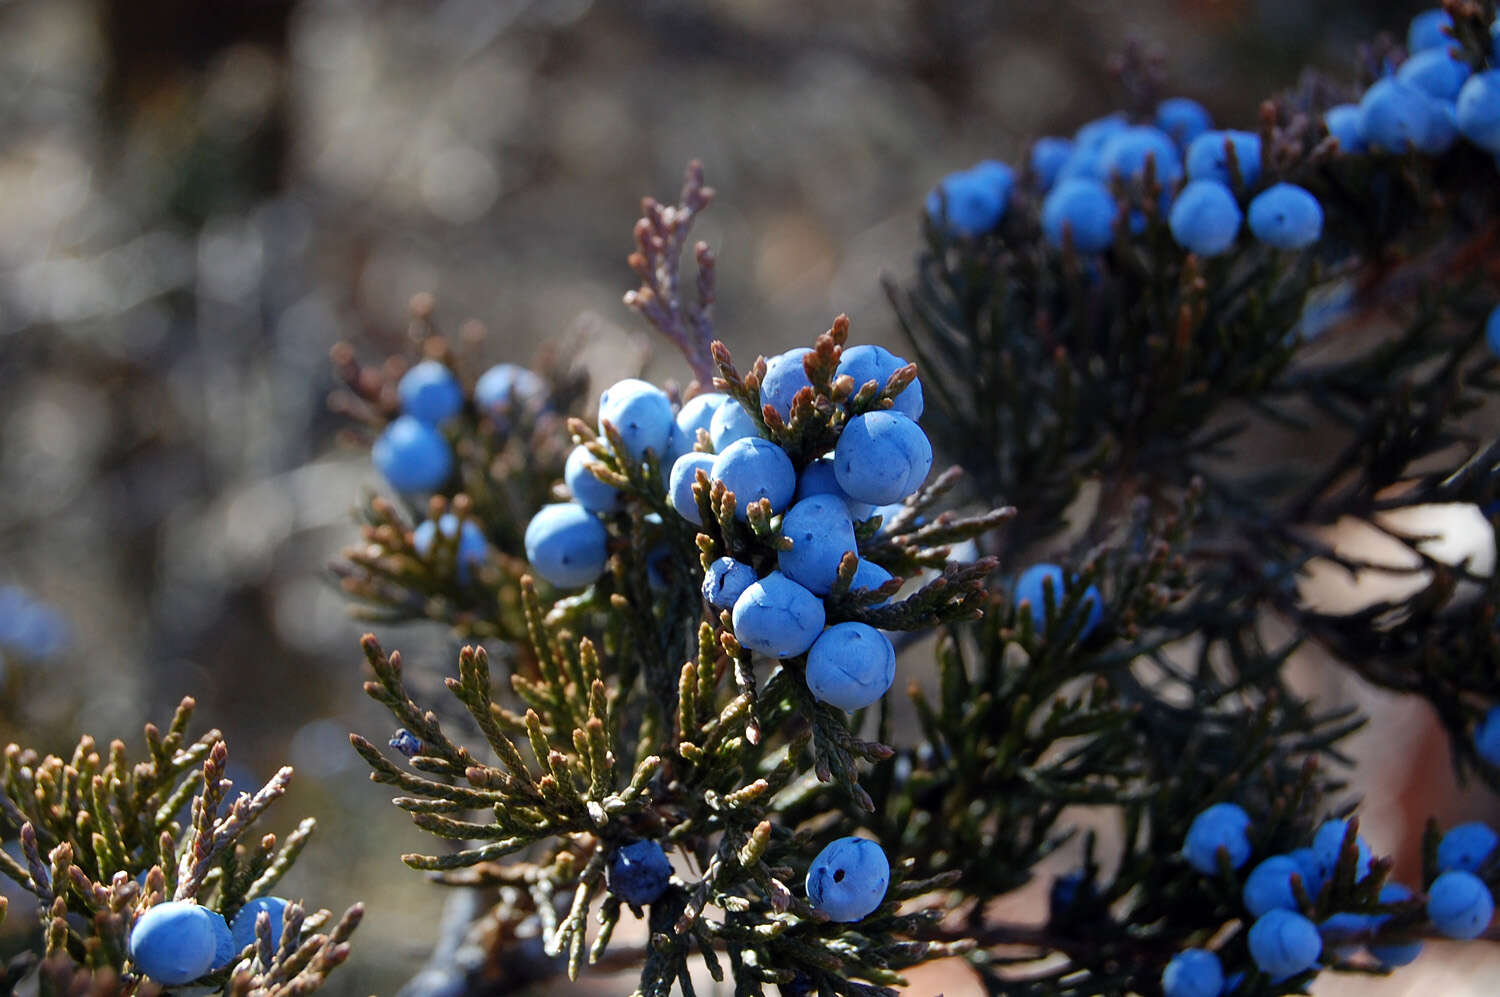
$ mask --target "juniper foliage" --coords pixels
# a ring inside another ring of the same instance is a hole
[[[308,817],[282,840],[275,833],[253,834],[256,823],[285,792],[293,772],[286,766],[258,791],[233,794],[234,784],[225,777],[229,749],[218,729],[188,739],[195,702],[184,698],[165,731],[150,723],[145,728],[147,759],[132,763],[121,740],[103,747],[84,735],[68,759],[9,744],[0,776],[0,839],[20,856],[0,850],[0,872],[34,896],[42,926],[40,952],[29,949],[12,958],[3,970],[6,991],[34,972],[41,995],[125,995],[158,993],[162,986],[142,974],[129,958],[129,932],[142,913],[165,900],[192,901],[231,920],[248,901],[270,894],[306,846],[316,822]],[[364,913],[356,904],[335,921],[328,910],[309,911],[295,902],[287,907],[279,945],[273,945],[269,920],[262,914],[256,926],[256,942],[194,985],[237,997],[284,997],[316,991],[350,953],[349,941]]]
[[[425,509],[431,519],[450,508],[482,525],[496,551],[472,583],[457,584],[451,545],[416,557],[402,510],[372,499],[363,543],[339,569],[348,590],[381,619],[430,617],[469,639],[446,686],[461,710],[416,702],[398,655],[366,636],[367,689],[415,739],[391,758],[358,734],[353,745],[416,823],[452,846],[403,858],[445,884],[493,890],[500,924],[537,926],[553,968],[575,978],[591,963],[640,965],[639,994],[693,993],[693,965],[742,993],[893,995],[907,966],[961,955],[992,993],[1043,995],[1160,993],[1164,966],[1185,947],[1212,947],[1237,994],[1303,993],[1321,967],[1277,979],[1259,970],[1249,947],[1242,866],[1221,849],[1217,875],[1204,874],[1182,855],[1190,823],[1210,805],[1231,800],[1252,815],[1248,847],[1257,860],[1306,846],[1325,819],[1354,811],[1338,772],[1358,711],[1309,701],[1287,682],[1287,662],[1310,642],[1374,683],[1429,699],[1450,734],[1457,771],[1500,788],[1500,771],[1475,748],[1474,730],[1498,699],[1494,539],[1454,554],[1432,515],[1493,516],[1500,449],[1472,427],[1500,386],[1484,330],[1500,281],[1494,156],[1462,140],[1442,152],[1342,150],[1322,120],[1402,57],[1384,38],[1361,52],[1355,81],[1315,73],[1260,106],[1260,163],[1227,162],[1233,190],[1244,198],[1281,181],[1309,190],[1325,211],[1322,237],[1306,250],[1276,249],[1243,233],[1228,254],[1200,258],[1174,241],[1153,159],[1138,176],[1112,180],[1114,243],[1099,255],[1048,245],[1041,220],[1044,181],[1023,170],[996,226],[979,234],[948,226],[940,194],[912,277],[885,285],[917,363],[864,386],[836,374],[852,325],[840,316],[802,359],[807,382],[785,413],[762,401],[765,357],[741,368],[713,335],[715,254],[690,231],[713,197],[693,163],[676,206],[646,199],[630,264],[643,283],[624,300],[683,352],[695,380],[673,400],[721,390],[800,468],[834,447],[848,419],[889,406],[919,377],[929,405],[924,421],[950,467],[895,510],[863,520],[825,604],[829,622],[859,621],[902,634],[936,633],[932,680],[911,687],[920,739],[904,744],[892,695],[851,717],[813,697],[803,655],[762,664],[735,638],[732,614],[705,607],[698,592],[704,569],[726,554],[764,574],[789,545],[770,501],[747,505],[702,471],[692,486],[701,529],[672,507],[661,453],[633,462],[617,427],[587,424],[578,376],[552,367],[553,398],[535,421],[501,426],[471,407],[445,430],[464,470]],[[1324,882],[1292,880],[1298,910],[1324,929],[1321,969],[1384,972],[1361,948],[1435,937],[1421,888],[1407,901],[1380,900],[1393,860],[1362,864],[1356,817]],[[580,594],[557,591],[526,573],[519,528],[560,474],[563,426],[625,502],[607,516],[608,569]],[[886,901],[856,924],[831,923],[810,905],[799,883],[819,845],[857,829],[883,845],[894,869]],[[623,949],[610,941],[628,905],[609,890],[614,851],[646,838],[678,858],[669,888],[646,908],[647,944]],[[993,902],[1030,884],[1044,859],[1066,848],[1081,855],[1076,871],[1052,881],[1045,920],[997,921]],[[1473,68],[1490,65],[1494,4],[1448,1],[1454,51]],[[1312,581],[1373,575],[1396,576],[1397,590],[1349,612],[1321,604]],[[367,376],[338,354],[373,426],[394,416],[389,378]],[[1156,105],[1159,68],[1134,52],[1118,66],[1132,107]],[[1277,431],[1314,442],[1293,460],[1245,459],[1257,440]],[[1036,605],[1013,590],[1016,575],[1046,558],[1061,568]],[[1349,549],[1337,531],[1358,525],[1402,551],[1397,561]],[[850,591],[860,557],[895,576],[879,590]],[[1438,827],[1429,826],[1420,888],[1438,876]],[[448,357],[447,342],[429,326],[418,336],[425,356]],[[479,973],[470,987],[503,993],[506,981]],[[1493,856],[1478,871],[1493,891],[1500,869]]]
[[[736,636],[735,614],[707,606],[699,589],[709,565],[726,556],[764,577],[794,545],[773,502],[742,497],[700,470],[691,485],[698,527],[669,496],[667,454],[630,459],[623,426],[588,422],[590,388],[562,351],[535,364],[541,390],[483,403],[466,389],[461,410],[439,427],[455,470],[433,495],[363,498],[360,542],[332,569],[357,614],[373,623],[439,622],[464,641],[441,703],[373,633],[362,640],[368,692],[399,724],[385,745],[353,733],[352,746],[415,824],[439,840],[404,864],[491,905],[472,927],[490,951],[462,972],[467,993],[504,993],[535,980],[630,965],[642,995],[693,994],[702,972],[742,994],[893,996],[911,966],[962,958],[989,992],[1044,997],[1163,992],[1163,969],[1184,948],[1212,949],[1236,995],[1303,993],[1321,970],[1377,973],[1383,948],[1438,936],[1425,893],[1444,868],[1437,823],[1427,825],[1420,881],[1409,900],[1381,899],[1394,860],[1365,860],[1341,745],[1364,722],[1354,708],[1311,701],[1287,680],[1292,655],[1310,643],[1373,683],[1428,700],[1449,734],[1457,774],[1500,788],[1500,768],[1475,736],[1500,703],[1494,530],[1500,447],[1475,428],[1500,386],[1487,327],[1500,287],[1494,151],[1461,139],[1427,151],[1341,149],[1323,116],[1383,77],[1406,53],[1385,38],[1365,48],[1352,81],[1314,73],[1260,106],[1258,163],[1225,151],[1230,192],[1243,201],[1280,182],[1308,190],[1324,211],[1321,238],[1295,251],[1240,233],[1227,253],[1200,256],[1179,246],[1167,208],[1178,179],[1157,160],[1110,178],[1112,242],[1097,254],[1048,238],[1041,175],[1008,173],[992,226],[948,225],[962,205],[936,192],[913,273],[885,289],[916,361],[861,385],[838,371],[856,330],[839,315],[800,361],[807,382],[784,411],[766,402],[767,358],[738,362],[714,336],[716,254],[691,231],[714,197],[694,162],[675,205],[645,199],[629,264],[642,283],[623,300],[682,353],[693,381],[668,388],[674,404],[717,390],[800,471],[836,447],[849,423],[923,390],[940,469],[903,502],[862,517],[822,605],[828,624],[863,623],[895,635],[924,680],[851,715],[819,699],[807,679],[808,653],[761,659]],[[193,702],[185,699],[166,731],[146,726],[147,761],[84,737],[67,760],[10,745],[0,779],[1,872],[37,898],[39,944],[3,967],[3,989],[32,976],[41,994],[157,993],[129,956],[131,923],[169,896],[230,916],[272,890],[307,843],[311,820],[283,839],[249,832],[285,789],[292,770],[232,799],[219,732],[187,740]],[[1352,816],[1327,867],[1289,880],[1295,910],[1321,928],[1320,962],[1282,977],[1259,969],[1243,887],[1253,865],[1221,847],[1205,866],[1184,845],[1199,814],[1230,801],[1251,815],[1244,851],[1256,861],[1306,847],[1327,818]],[[307,994],[347,957],[360,906],[338,918],[290,904],[279,946],[261,917],[254,942],[193,989],[239,995]],[[553,499],[572,447],[622,500],[604,515],[606,567],[581,591],[550,586],[526,561],[527,522]],[[410,355],[366,366],[346,344],[333,357],[360,446],[403,412],[396,383],[416,359],[437,360],[467,379],[469,359],[439,330],[430,296],[413,301]],[[833,922],[801,885],[820,847],[856,831],[880,844],[893,868],[884,900],[855,922]],[[1445,0],[1455,56],[1476,71],[1496,64],[1493,1]],[[613,880],[621,848],[658,844],[675,868],[664,890],[643,905]],[[1117,66],[1129,107],[1141,119],[1161,97],[1159,65],[1132,51]],[[1050,900],[1046,915],[1015,923],[996,916],[997,904],[1040,879]],[[449,517],[483,531],[485,557],[469,564],[461,530],[414,528]],[[1350,609],[1326,596],[1379,574],[1393,584]],[[1275,433],[1307,442],[1294,459],[1260,460],[1254,449]],[[1055,562],[1039,593],[1019,584],[1023,571]],[[1488,890],[1500,883],[1500,854],[1475,863]],[[865,562],[892,576],[874,589],[853,584]],[[625,918],[644,921],[644,944],[617,941]],[[1351,530],[1384,544],[1375,555],[1346,543]]]

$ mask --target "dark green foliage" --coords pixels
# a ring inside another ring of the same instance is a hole
[[[1219,602],[1215,614],[1251,615],[1270,607],[1289,615],[1367,677],[1391,688],[1425,694],[1443,715],[1462,760],[1478,705],[1495,701],[1494,640],[1490,597],[1449,602],[1456,584],[1467,581],[1492,593],[1489,581],[1423,550],[1423,538],[1380,514],[1443,502],[1487,503],[1494,498],[1496,457],[1472,423],[1500,386],[1482,329],[1495,297],[1497,189],[1492,158],[1462,140],[1441,157],[1407,154],[1341,155],[1319,123],[1323,110],[1351,93],[1315,75],[1261,107],[1262,186],[1282,179],[1307,186],[1326,206],[1325,236],[1312,251],[1285,254],[1243,239],[1235,252],[1205,261],[1179,249],[1152,210],[1154,193],[1117,189],[1122,201],[1144,211],[1145,230],[1137,237],[1122,223],[1114,251],[1092,259],[1050,252],[1038,234],[1035,199],[1019,193],[1001,230],[980,240],[950,240],[931,225],[913,285],[886,287],[927,374],[935,439],[950,446],[983,498],[1014,502],[1019,517],[998,552],[1007,567],[1022,567],[1034,543],[1083,524],[1094,542],[1106,536],[1138,494],[1165,500],[1193,480],[1203,483],[1204,522],[1194,558],[1201,599]],[[1431,580],[1424,593],[1331,620],[1310,616],[1294,578],[1308,560],[1325,557],[1354,571],[1371,563],[1329,547],[1316,529],[1347,517],[1369,522],[1410,549]],[[1268,431],[1316,437],[1315,448],[1268,466],[1232,458]],[[1474,10],[1457,22],[1470,62],[1482,63],[1491,13]],[[1329,325],[1343,331],[1343,348],[1324,360],[1311,342]],[[1084,481],[1096,482],[1101,499],[1093,509],[1074,505]],[[1384,326],[1377,335],[1357,336],[1360,325]]]

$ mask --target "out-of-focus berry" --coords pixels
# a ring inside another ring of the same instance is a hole
[[[1441,873],[1428,889],[1427,913],[1434,927],[1441,933],[1450,938],[1465,940],[1476,938],[1487,928],[1494,913],[1493,897],[1484,882],[1471,873],[1459,870]]]
[[[1112,243],[1115,218],[1118,210],[1115,200],[1103,183],[1091,178],[1078,177],[1060,180],[1043,201],[1042,212],[1042,225],[1047,242],[1057,248],[1063,247],[1066,238],[1077,251],[1085,253],[1101,252]]]
[[[1407,48],[1409,52],[1414,53],[1433,48],[1442,48],[1453,44],[1453,38],[1444,30],[1452,27],[1451,16],[1442,8],[1432,8],[1415,15],[1410,22],[1407,37]]]
[[[1017,579],[1013,588],[1012,596],[1015,604],[1027,603],[1036,629],[1040,631],[1046,626],[1046,592],[1049,584],[1054,605],[1061,606],[1066,596],[1066,579],[1062,568],[1056,564],[1042,563],[1027,568]],[[1085,641],[1102,620],[1104,608],[1102,596],[1097,587],[1091,584],[1085,592],[1081,608],[1087,614],[1077,639]]]
[[[1300,914],[1276,908],[1255,921],[1247,935],[1251,957],[1260,969],[1278,981],[1305,971],[1313,967],[1322,951],[1322,941],[1316,925]]]
[[[1157,127],[1169,135],[1181,147],[1185,147],[1196,137],[1212,128],[1212,118],[1206,109],[1196,101],[1183,97],[1172,97],[1159,103],[1156,110],[1155,120]]]
[[[1186,175],[1193,180],[1215,180],[1227,186],[1233,186],[1233,179],[1229,166],[1229,150],[1232,149],[1243,187],[1253,187],[1260,176],[1261,144],[1260,135],[1250,132],[1230,130],[1217,130],[1203,133],[1193,140],[1189,147],[1186,158]]]
[[[1279,249],[1289,250],[1304,248],[1316,242],[1321,235],[1323,223],[1323,210],[1316,198],[1309,192],[1297,185],[1279,183],[1259,193],[1251,202],[1248,212],[1248,224],[1253,234],[1262,242]]]
[[[1031,169],[1037,178],[1040,189],[1044,191],[1049,190],[1054,184],[1073,152],[1073,142],[1069,139],[1052,136],[1046,136],[1036,140],[1033,146],[1030,159]]]
[[[256,940],[256,922],[260,913],[265,912],[269,921],[271,943],[274,948],[279,946],[283,935],[285,910],[289,905],[286,900],[276,897],[260,897],[246,903],[236,914],[231,925],[236,950],[241,951]]]
[[[480,526],[472,520],[463,520],[461,527],[459,517],[453,513],[444,513],[437,522],[426,520],[413,530],[413,545],[419,555],[425,558],[430,556],[439,532],[450,540],[457,536],[456,573],[460,582],[467,582],[473,568],[483,564],[488,556],[488,545]]]
[[[1211,180],[1193,180],[1186,185],[1175,200],[1169,216],[1169,225],[1174,238],[1181,246],[1201,256],[1214,256],[1224,252],[1233,246],[1241,224],[1242,214],[1232,192],[1224,184]]]
[[[1291,884],[1291,876],[1302,874],[1298,863],[1289,855],[1274,855],[1260,862],[1247,877],[1242,888],[1242,899],[1247,909],[1254,915],[1258,917],[1273,909],[1296,910],[1298,905]]]
[[[1222,848],[1227,852],[1231,867],[1238,868],[1248,860],[1251,850],[1247,835],[1250,819],[1242,807],[1232,803],[1219,803],[1208,807],[1194,818],[1188,830],[1182,852],[1189,864],[1205,875],[1216,875],[1219,871],[1217,853]]]
[[[1212,952],[1202,949],[1187,949],[1177,954],[1170,960],[1162,974],[1162,988],[1164,997],[1218,997],[1224,986],[1224,976],[1219,958]]]
[[[419,363],[406,372],[398,383],[397,389],[403,411],[424,423],[434,426],[458,414],[463,409],[464,395],[462,387],[453,373],[446,365],[434,360],[428,360]]]
[[[397,491],[407,494],[427,493],[437,490],[451,477],[454,467],[453,451],[446,438],[434,428],[409,415],[403,415],[388,425],[372,447],[372,461],[377,469]]]
[[[1328,109],[1324,116],[1324,123],[1330,135],[1338,140],[1341,151],[1347,154],[1356,154],[1366,150],[1366,143],[1360,128],[1360,114],[1358,106],[1354,104],[1339,104]]]
[[[1436,857],[1438,868],[1443,871],[1456,870],[1477,873],[1500,845],[1500,837],[1487,823],[1475,821],[1458,825],[1450,829],[1440,841]]]

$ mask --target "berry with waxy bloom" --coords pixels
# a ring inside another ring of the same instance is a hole
[[[823,630],[826,617],[822,599],[777,570],[749,585],[735,602],[731,616],[735,636],[743,646],[766,655],[781,658],[795,657],[807,651]]]
[[[854,528],[845,503],[837,495],[813,495],[796,503],[784,515],[781,530],[783,537],[792,540],[791,548],[779,552],[778,565],[783,573],[816,594],[825,596],[832,589],[844,554],[857,551]]]
[[[889,639],[878,630],[864,623],[850,621],[829,626],[816,640],[809,651],[805,675],[808,687],[818,699],[849,712],[865,708],[876,702],[889,690],[895,676],[895,651]]]
[[[716,456],[695,451],[683,454],[672,464],[668,487],[668,497],[673,507],[683,518],[696,525],[702,526],[700,510],[692,490],[700,470],[710,477]]]
[[[836,445],[834,457],[836,480],[845,493],[858,501],[879,504],[896,502],[915,491],[926,478],[932,466],[933,454],[930,441],[917,423],[894,410],[866,412],[847,423]]]
[[[598,427],[602,436],[606,422],[612,424],[620,434],[630,458],[638,462],[644,460],[647,450],[654,452],[660,460],[666,459],[675,417],[669,397],[661,389],[640,379],[630,378],[615,383],[601,394],[599,402]]]
[[[849,375],[854,382],[856,392],[869,381],[875,381],[882,390],[892,375],[908,364],[906,360],[879,346],[866,344],[847,348],[842,352],[834,377]],[[915,379],[892,400],[892,409],[914,420],[919,419],[923,413],[924,401],[920,379]]]
[[[557,503],[543,506],[528,524],[523,538],[528,561],[539,576],[559,588],[574,588],[590,584],[602,574],[607,562],[607,531],[598,518],[576,503]]]
[[[570,452],[564,467],[564,480],[575,502],[591,512],[602,514],[612,512],[620,506],[622,495],[619,489],[598,478],[590,468],[599,461],[581,443]]]
[[[710,432],[712,419],[717,410],[728,398],[726,394],[715,392],[699,393],[682,404],[675,416],[668,443],[668,458],[672,460],[694,450],[699,429]]]
[[[190,901],[171,901],[152,906],[138,918],[130,931],[128,945],[130,957],[139,971],[160,983],[172,986],[184,984],[203,976],[213,968],[220,946],[214,918],[223,921],[222,916]]]
[[[797,482],[796,470],[785,451],[770,441],[757,437],[748,437],[732,442],[712,460],[711,476],[736,495],[735,517],[742,521],[746,521],[748,507],[763,498],[768,500],[773,512],[785,511],[795,491]]]
[[[750,565],[725,556],[712,561],[705,573],[701,589],[704,600],[717,609],[733,609],[736,602],[746,589],[758,580],[754,570]]]
[[[789,419],[794,397],[803,388],[812,388],[804,366],[804,358],[813,351],[809,348],[799,347],[767,359],[766,372],[760,383],[760,399],[763,406],[768,405],[775,409],[784,421]]]
[[[810,864],[805,883],[808,898],[814,908],[828,915],[831,921],[849,923],[861,920],[879,907],[889,886],[890,870],[889,861],[878,844],[867,839],[851,836],[834,840],[820,852]]]

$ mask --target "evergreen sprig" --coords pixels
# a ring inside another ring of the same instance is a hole
[[[261,789],[230,798],[233,785],[224,775],[229,750],[217,729],[188,740],[195,702],[183,699],[165,733],[153,723],[144,727],[148,760],[131,763],[123,741],[112,741],[104,756],[91,736],[82,737],[69,760],[8,744],[0,777],[0,840],[17,844],[24,862],[0,851],[0,872],[37,897],[45,943],[38,976],[42,994],[152,994],[158,989],[131,960],[128,935],[140,914],[169,899],[193,902],[231,920],[248,901],[269,895],[301,852],[316,824],[308,818],[281,842],[275,833],[253,834],[254,825],[284,793],[293,769],[284,767]],[[289,904],[279,949],[271,949],[269,924],[257,926],[259,945],[205,976],[203,984],[242,997],[284,997],[313,992],[349,954],[349,939],[362,917],[363,907],[353,905],[328,932],[322,930],[332,917],[325,909],[309,915],[299,904]],[[22,953],[5,971],[13,981],[31,970],[31,953]]]

